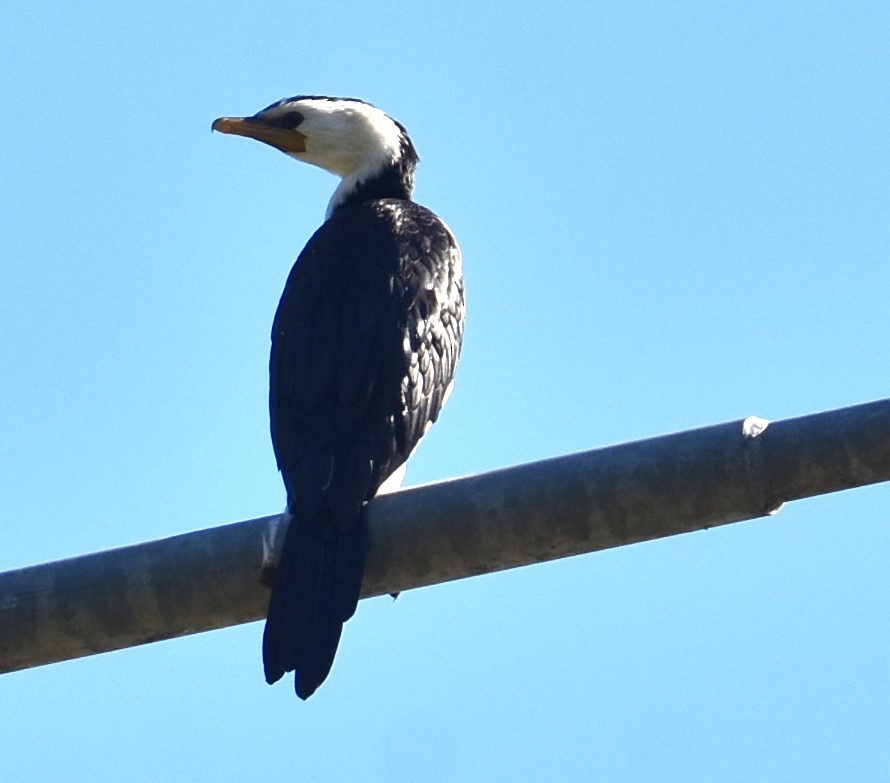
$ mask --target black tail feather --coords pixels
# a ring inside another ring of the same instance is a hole
[[[272,684],[289,671],[296,671],[295,688],[300,698],[307,699],[326,678],[332,666],[343,625],[355,612],[364,573],[367,533],[365,513],[363,508],[355,525],[347,532],[338,532],[336,526],[302,518],[294,512],[288,529],[276,573],[263,639],[263,657],[266,681]]]

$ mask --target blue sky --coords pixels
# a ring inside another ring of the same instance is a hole
[[[469,3],[207,4],[9,3],[0,14],[0,167],[0,407],[0,571],[277,512],[284,503],[266,428],[266,367],[270,321],[292,260],[320,221],[336,180],[255,143],[209,133],[215,116],[250,112],[297,92],[357,96],[375,102],[407,126],[422,156],[416,196],[449,222],[464,248],[470,314],[456,389],[442,418],[409,466],[408,483],[420,483],[753,415],[778,419],[887,397],[890,269],[890,9],[885,3]],[[348,626],[331,678],[308,703],[262,681],[259,623],[0,677],[0,777],[11,780],[565,780],[874,780],[890,770],[887,486],[878,486],[792,504],[774,518],[498,574],[364,602]]]

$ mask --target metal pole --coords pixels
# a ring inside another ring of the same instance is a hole
[[[378,498],[369,506],[370,546],[363,595],[373,596],[773,514],[784,502],[890,479],[890,399],[771,424],[757,417],[414,488]],[[0,673],[256,620],[264,616],[269,593],[263,583],[270,528],[279,517],[267,517],[0,574]]]

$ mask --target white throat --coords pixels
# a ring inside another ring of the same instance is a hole
[[[326,218],[353,192],[360,183],[373,177],[385,168],[398,161],[402,153],[403,133],[397,124],[382,111],[373,106],[355,101],[331,99],[305,99],[291,106],[305,116],[298,129],[306,138],[306,151],[291,154],[295,159],[317,166],[337,175],[342,178],[327,207]]]
[[[391,163],[392,159],[387,158],[369,161],[366,165],[343,177],[332,195],[325,212],[325,220],[329,219],[337,208],[356,190],[359,184],[371,178],[380,172],[383,168]]]

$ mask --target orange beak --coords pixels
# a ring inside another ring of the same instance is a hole
[[[306,136],[297,130],[277,127],[254,117],[239,118],[235,117],[223,117],[213,121],[211,129],[226,134],[242,136],[260,141],[286,153],[305,152],[306,148]]]

